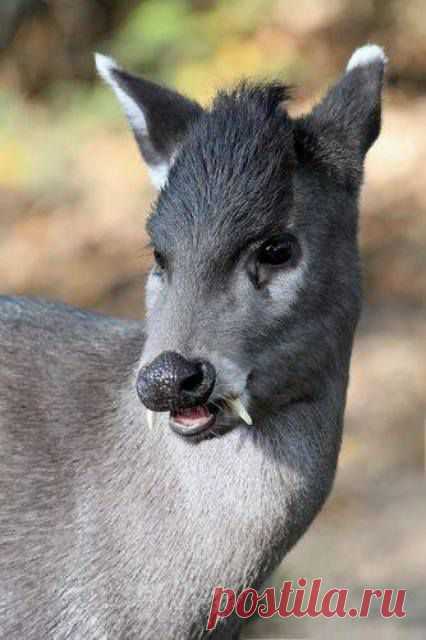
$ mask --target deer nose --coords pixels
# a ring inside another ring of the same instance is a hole
[[[166,351],[157,356],[150,364],[140,369],[137,379],[136,388],[140,399],[147,408],[153,411],[169,411],[174,412],[178,410],[205,404],[210,396],[214,386],[216,377],[216,371],[212,364],[204,360],[188,360],[176,352]]]

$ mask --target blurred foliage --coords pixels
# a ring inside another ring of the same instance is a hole
[[[96,42],[114,33],[132,8],[137,5],[137,0],[3,0],[0,4],[0,52],[4,62],[5,74],[11,84],[15,84],[25,95],[34,96],[42,94],[51,83],[59,80],[80,78],[87,80],[92,76],[91,66],[88,62],[89,54]]]
[[[213,86],[233,81],[238,75],[285,75],[290,82],[299,82],[307,76],[314,82],[320,73],[332,74],[351,48],[364,41],[377,40],[385,46],[393,61],[390,79],[396,84],[422,91],[426,84],[426,17],[423,0],[360,0],[355,3],[350,0],[298,0],[297,6],[289,0],[120,0],[2,0],[0,7],[0,74],[4,85],[13,87],[26,96],[52,96],[51,88],[58,82],[93,81],[94,73],[91,53],[97,48],[114,53],[126,64],[150,76],[177,83],[198,94],[210,94]],[[305,65],[305,59],[315,60],[317,68]]]
[[[280,55],[271,57],[261,43],[256,40],[256,35],[268,22],[268,15],[274,4],[273,0],[253,0],[249,2],[227,2],[223,0],[217,2],[199,3],[195,10],[193,3],[180,0],[148,0],[132,13],[114,41],[113,50],[121,58],[143,73],[177,84],[190,93],[201,95],[212,92],[212,87],[232,81],[241,74],[252,76],[282,74],[285,70],[285,63]]]

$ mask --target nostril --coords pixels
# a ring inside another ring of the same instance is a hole
[[[194,374],[192,374],[183,379],[180,383],[180,390],[188,392],[194,391],[202,385],[203,381],[203,371],[200,365],[198,369]]]

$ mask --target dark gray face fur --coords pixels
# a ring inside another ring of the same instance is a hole
[[[377,137],[380,127],[380,101],[384,62],[382,51],[372,45],[359,59],[353,58],[343,78],[331,89],[325,99],[306,117],[292,120],[285,111],[286,88],[278,85],[242,85],[231,93],[220,93],[208,111],[183,97],[120,70],[108,60],[99,59],[100,71],[117,93],[129,117],[142,152],[161,191],[147,226],[157,260],[147,283],[147,339],[141,362],[144,366],[164,351],[179,352],[189,359],[202,358],[211,361],[217,373],[212,400],[228,396],[239,397],[250,412],[259,413],[271,406],[318,394],[324,372],[346,370],[360,305],[360,284],[357,249],[357,204],[365,153]],[[288,261],[274,266],[262,263],[262,251],[271,243],[280,243],[282,238],[290,243]]]

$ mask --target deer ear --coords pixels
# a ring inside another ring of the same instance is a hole
[[[100,75],[113,89],[128,119],[143,157],[147,164],[152,181],[157,188],[161,189],[167,181],[169,170],[173,162],[177,146],[184,136],[188,128],[202,113],[202,108],[196,103],[173,91],[122,70],[113,59],[99,54],[95,54],[96,67]]]
[[[348,63],[345,74],[341,78],[329,91],[320,104],[315,107],[309,115],[300,119],[299,125],[309,139],[318,141],[315,145],[326,154],[328,148],[337,157],[350,154],[353,164],[362,162],[367,151],[379,135],[381,124],[381,97],[386,59],[383,49],[376,45],[372,44],[361,47],[354,52]],[[340,147],[344,153],[335,153]]]

